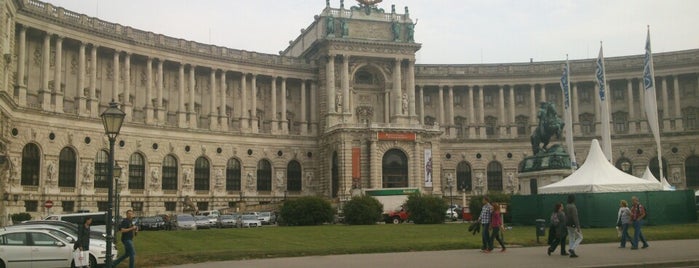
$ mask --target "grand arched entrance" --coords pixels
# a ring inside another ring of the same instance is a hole
[[[382,188],[393,188],[408,187],[408,161],[407,157],[404,152],[398,149],[391,149],[384,154],[382,162]]]

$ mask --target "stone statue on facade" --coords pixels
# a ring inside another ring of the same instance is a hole
[[[408,98],[407,93],[403,93],[402,96],[402,101],[401,99],[402,107],[402,112],[403,114],[407,114],[408,112]]]
[[[191,169],[187,168],[186,167],[183,171],[183,183],[185,187],[191,185],[192,181],[191,180]]]
[[[412,42],[414,42],[414,35],[415,27],[417,23],[417,18],[415,23],[407,23],[407,41]],[[407,7],[406,8],[407,10]]]
[[[336,108],[336,112],[342,112],[343,103],[342,102],[342,97],[343,97],[341,92],[337,92],[336,94],[335,103]]]
[[[276,174],[276,182],[277,186],[280,190],[284,190],[285,189],[284,180],[284,172],[282,171],[277,171]]]
[[[326,35],[331,37],[334,36],[335,31],[335,27],[334,18],[330,16],[326,18]]]
[[[53,161],[48,161],[47,166],[48,181],[51,182],[53,182],[55,178],[56,169],[55,171],[55,165]]]
[[[159,170],[157,167],[151,169],[151,187],[155,189],[157,188],[159,180]]]
[[[185,196],[183,203],[183,212],[188,212],[196,214],[196,213],[198,210],[189,196],[187,196],[189,195]]]
[[[84,165],[83,170],[83,184],[89,186],[91,185],[93,177],[94,177],[94,166],[92,163],[88,163]]]
[[[247,178],[247,183],[246,185],[249,190],[254,190],[255,186],[254,182],[254,178],[252,172],[248,172],[246,176]]]
[[[306,177],[305,181],[306,189],[308,189],[310,190],[312,186],[313,174],[313,172],[309,172],[311,171],[307,172],[306,173]]]
[[[536,129],[531,136],[531,142],[533,154],[536,155],[540,152],[546,152],[551,137],[556,136],[559,140],[565,123],[558,117],[554,104],[549,102],[542,102],[537,116],[539,121],[539,123]],[[543,143],[543,147],[539,145]]]
[[[341,19],[340,23],[341,27],[342,35],[343,38],[348,36],[349,31],[349,27],[348,22],[346,19]]]
[[[391,28],[394,40],[395,41],[399,41],[400,39],[400,25],[397,21],[393,21],[392,24]]]
[[[224,173],[222,168],[220,168],[216,170],[216,178],[215,185],[218,189],[219,188],[223,186],[224,177]]]

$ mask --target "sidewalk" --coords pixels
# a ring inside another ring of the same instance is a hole
[[[633,250],[617,248],[619,243],[587,244],[582,244],[577,251],[579,258],[571,258],[559,255],[560,249],[548,257],[545,246],[520,248],[508,248],[504,254],[496,250],[492,253],[485,254],[473,249],[459,250],[393,253],[341,255],[298,257],[217,262],[171,266],[179,268],[275,267],[296,268],[327,267],[339,268],[346,267],[399,267],[403,268],[436,266],[441,267],[573,267],[669,267],[680,267],[699,266],[699,256],[697,252],[699,240],[689,240],[649,241],[650,247],[646,249]]]

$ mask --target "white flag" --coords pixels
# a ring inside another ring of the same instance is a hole
[[[604,64],[603,50],[601,45],[600,48],[599,55],[596,64],[596,77],[599,87],[599,96],[601,128],[602,147],[604,153],[608,161],[611,162],[612,161],[611,138],[610,127],[609,110],[608,106],[609,104],[607,100],[608,92],[606,85],[606,76]]]
[[[567,59],[563,69],[561,80],[561,87],[563,92],[564,100],[564,106],[565,112],[564,116],[565,124],[566,139],[567,149],[570,156],[571,166],[573,170],[577,169],[577,163],[575,157],[573,138],[572,125],[573,125],[572,121],[571,100],[570,98],[569,63]]]
[[[656,142],[660,172],[660,178],[663,179],[662,162],[662,158],[660,140],[659,123],[658,119],[656,94],[654,76],[654,71],[650,39],[650,34],[648,29],[645,49],[644,66],[643,77],[645,97],[645,109],[649,127],[651,130]]]

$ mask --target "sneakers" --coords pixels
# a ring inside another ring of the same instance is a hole
[[[547,248],[547,255],[550,256],[553,251],[551,248]]]
[[[578,256],[575,252],[574,250],[569,250],[570,254],[570,256],[568,257],[573,258],[577,258]]]
[[[650,246],[647,244],[645,245],[644,246],[643,244],[642,249],[648,248]]]

